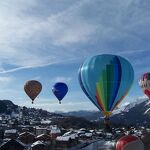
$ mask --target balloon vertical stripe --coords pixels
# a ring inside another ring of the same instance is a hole
[[[83,87],[85,87],[82,80],[81,73],[81,68],[83,67],[80,67],[79,72],[79,76],[78,77],[81,88],[83,90],[86,95],[91,101],[99,110],[101,108],[99,108],[97,102],[96,104],[94,100],[93,102],[93,100],[89,95],[85,88]]]
[[[122,96],[112,109],[112,111],[118,106],[123,99],[127,94],[129,92],[126,92],[125,95]]]
[[[119,59],[116,57],[115,57],[112,62],[114,70],[114,79],[113,83],[114,81],[113,85],[115,86],[114,90],[113,94],[114,92],[114,94],[110,102],[109,109],[111,109],[111,107],[113,104],[115,100],[120,86],[121,78],[122,70],[121,69],[121,65]]]
[[[97,101],[100,101],[97,103],[101,103],[102,105],[102,110],[106,109],[104,107],[104,97],[103,93],[101,89],[102,89],[102,80],[100,80],[99,83],[96,83],[96,97]]]
[[[104,98],[103,102],[104,101],[105,110],[107,110],[107,90],[106,77],[106,70],[103,70],[102,80],[103,78],[102,83],[103,81],[103,88]]]
[[[102,96],[101,97],[100,99],[101,99],[104,106],[105,106],[105,98],[104,91],[103,82],[103,78],[101,78],[100,82],[97,84],[99,88],[98,90],[100,94],[98,94]]]
[[[97,88],[96,91],[96,95],[97,101],[103,111],[106,111],[104,107],[101,99],[100,100],[100,96]]]
[[[111,73],[112,71],[112,65],[108,64],[110,65],[106,65],[106,68],[107,72],[106,70],[107,74],[107,81],[106,79],[107,83],[107,94],[108,92],[107,97],[107,103],[108,103],[107,106],[107,111],[109,109],[109,105],[108,104],[109,104],[112,93],[111,91],[112,89],[111,78],[110,74],[113,74]]]
[[[111,63],[110,65],[109,69],[110,67],[109,73],[108,77],[109,75],[109,85],[110,89],[109,98],[109,104],[108,108],[110,111],[111,106],[112,105],[110,105],[112,101],[114,96],[115,96],[114,93],[115,87],[114,80],[115,74],[114,67]]]

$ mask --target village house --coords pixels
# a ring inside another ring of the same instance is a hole
[[[52,138],[52,139],[56,139],[56,137],[61,135],[61,130],[55,125],[56,126],[51,126],[51,129],[50,134]]]
[[[5,130],[4,134],[4,138],[13,139],[17,139],[18,135],[18,130],[14,129],[9,129],[11,130]]]
[[[19,135],[18,139],[23,143],[26,144],[30,144],[34,142],[35,142],[35,135],[30,132],[24,132],[20,134]]]
[[[48,131],[50,130],[47,130],[47,128],[36,127],[35,130],[36,137],[37,136],[43,134],[49,134]]]
[[[24,144],[17,140],[11,139],[12,140],[8,140],[8,141],[3,143],[0,147],[0,150],[26,150],[26,148]]]

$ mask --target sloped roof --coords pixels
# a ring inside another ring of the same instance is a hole
[[[31,146],[32,147],[39,145],[47,146],[46,145],[44,142],[37,140],[39,141],[34,142]]]
[[[32,133],[30,132],[24,132],[20,134],[19,133],[19,137],[26,136],[30,136],[28,135],[33,136],[35,137],[36,136]]]
[[[43,137],[46,138],[50,138],[50,136],[46,134],[41,134],[36,137],[37,138]]]
[[[19,132],[15,129],[11,129],[9,130],[5,130],[5,133],[15,133]]]
[[[3,143],[0,147],[1,150],[5,149],[10,145],[15,145],[19,148],[21,149],[19,150],[24,150],[25,146],[22,142],[18,140],[11,139],[9,140],[8,141]]]

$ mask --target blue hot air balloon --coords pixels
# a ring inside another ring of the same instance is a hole
[[[134,72],[132,67],[130,63],[124,58],[119,56],[107,54],[102,54],[104,55],[99,55],[86,59],[82,65],[79,70],[79,79],[80,85],[83,91],[86,95],[99,110],[103,112],[104,116],[109,117],[114,109],[115,109],[127,94],[129,90],[130,89],[134,79]]]
[[[68,86],[64,83],[62,82],[58,82],[53,86],[52,91],[59,101],[60,105],[61,103],[61,101],[67,93],[68,91]]]

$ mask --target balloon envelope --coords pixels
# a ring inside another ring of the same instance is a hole
[[[144,94],[148,96],[149,100],[150,98],[150,73],[144,73],[141,78],[139,82],[140,87],[143,89]]]
[[[33,104],[34,99],[38,96],[38,94],[41,92],[42,88],[42,84],[38,81],[34,80],[30,80],[26,82],[24,86],[24,90],[29,97],[31,98]]]
[[[68,91],[68,87],[65,83],[61,82],[56,83],[53,87],[52,90],[52,91],[59,101],[61,101],[67,93]]]
[[[98,55],[85,60],[79,70],[79,79],[80,85],[82,89],[87,96],[96,106],[99,110],[103,111],[104,115],[109,116],[111,113],[123,99],[127,94],[133,82],[134,77],[134,73],[133,69],[131,65],[127,60],[122,57],[114,55],[105,54],[103,55]]]
[[[144,150],[144,145],[141,140],[137,137],[132,135],[127,135],[122,137],[117,141],[116,146],[116,150]]]

